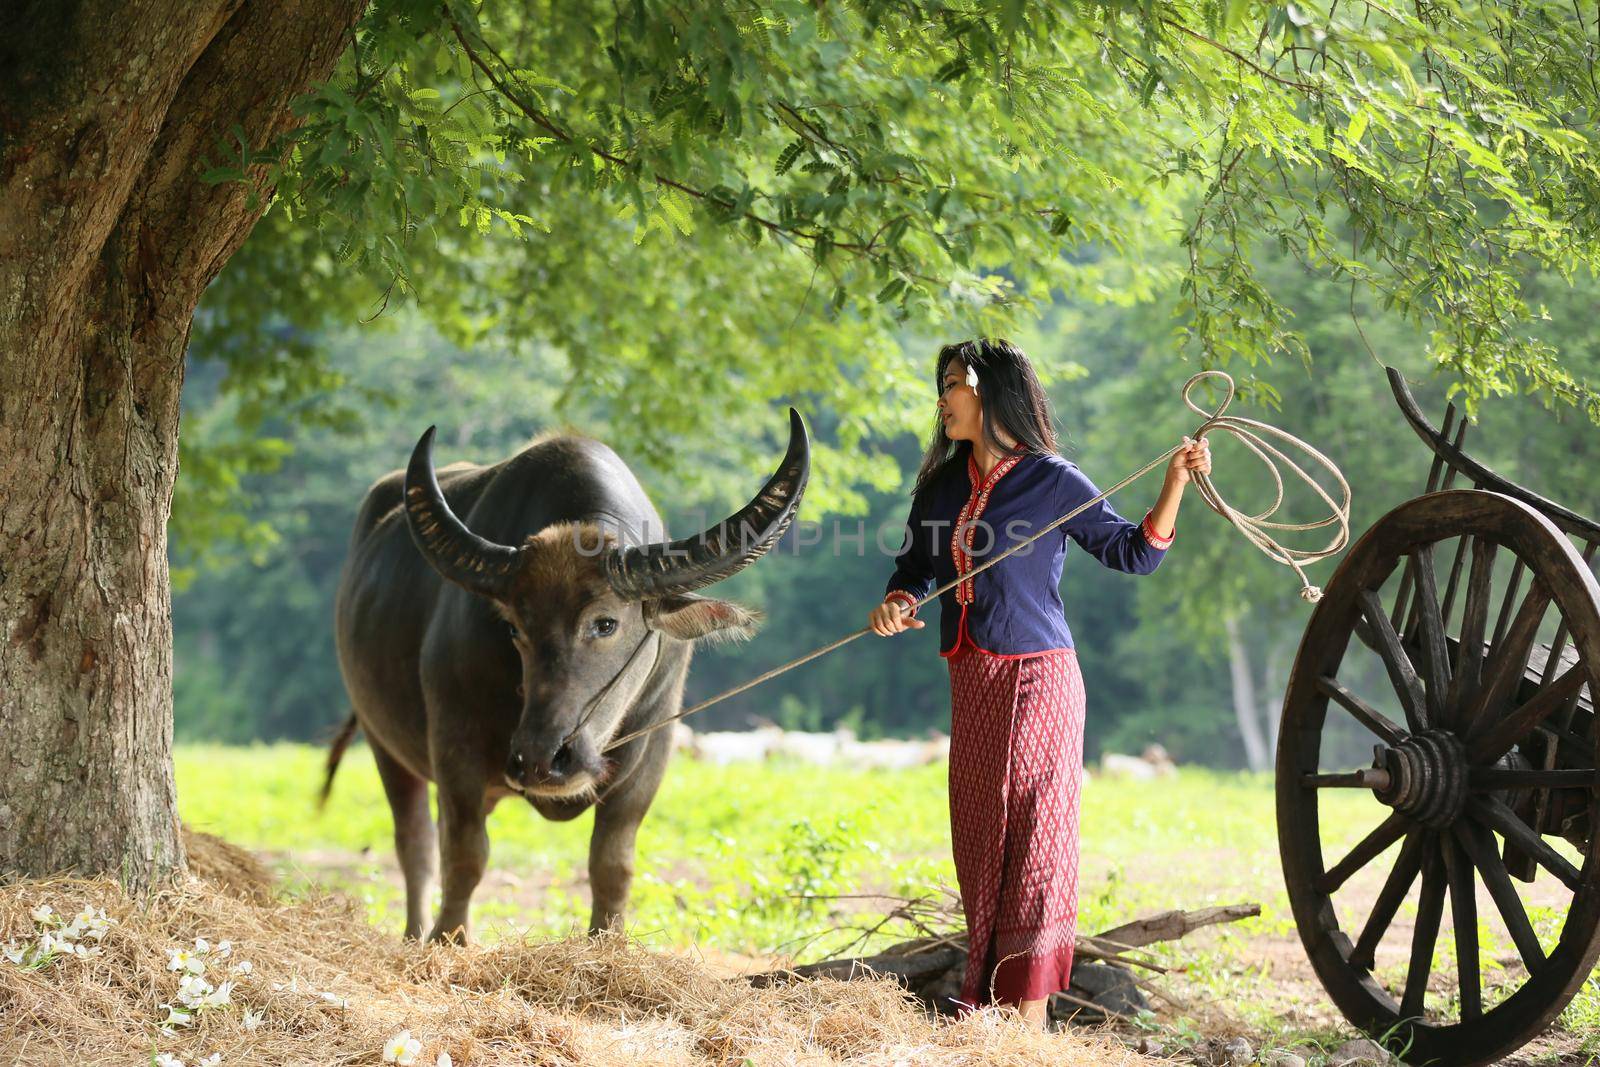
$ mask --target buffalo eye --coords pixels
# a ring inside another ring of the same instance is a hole
[[[520,629],[515,622],[507,621],[506,625],[509,635],[515,640],[521,637]]]
[[[618,622],[615,618],[603,617],[595,620],[591,628],[595,636],[606,637],[613,635],[617,630]]]

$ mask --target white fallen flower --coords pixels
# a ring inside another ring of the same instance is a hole
[[[253,963],[247,960],[243,960],[231,967],[230,973],[242,975],[250,975],[253,971]]]
[[[227,958],[231,956],[232,948],[230,940],[222,940],[216,947],[216,953],[219,958]]]
[[[46,903],[37,906],[30,911],[30,916],[36,924],[42,925],[52,922],[55,915],[53,907],[50,904]]]
[[[243,1025],[247,1032],[253,1032],[257,1030],[264,1020],[264,1011],[253,1011],[246,1009],[243,1018]]]
[[[435,1067],[453,1067],[453,1061],[450,1055],[447,1051],[441,1051],[436,1059]]]
[[[409,1030],[402,1030],[390,1038],[384,1045],[382,1056],[383,1062],[396,1064],[400,1067],[411,1067],[422,1049],[420,1041],[412,1037]]]
[[[208,1007],[220,1007],[228,1005],[231,1001],[232,982],[225,981],[218,986],[203,995],[200,1002],[201,1006]]]
[[[82,935],[98,940],[102,938],[107,930],[115,921],[106,916],[103,908],[95,909],[86,905],[73,920],[72,927],[78,929]]]
[[[209,982],[197,975],[188,975],[181,981],[178,993],[179,1000],[187,1007],[192,1009],[200,1007],[204,1004],[206,997],[213,992],[213,988]]]
[[[169,958],[168,971],[175,971],[182,970],[194,975],[204,974],[205,968],[205,962],[194,953],[186,949],[168,949]]]
[[[26,952],[26,946],[19,946],[17,942],[13,940],[6,942],[0,951],[8,962],[19,965],[23,962]]]
[[[217,1067],[221,1062],[221,1053],[216,1052],[201,1060],[197,1061],[196,1067]]]
[[[348,999],[329,991],[322,991],[318,995],[322,1000],[343,1009],[347,1009],[349,1005]]]
[[[195,953],[203,955],[210,951],[210,946],[208,942],[205,938],[196,938],[194,943],[195,945]]]
[[[155,1059],[155,1067],[185,1067],[184,1061],[176,1056],[165,1053],[158,1053]]]
[[[158,1024],[164,1032],[170,1036],[173,1032],[171,1028],[175,1026],[189,1026],[193,1020],[192,1012],[180,1009],[170,1004],[163,1003],[158,1006],[168,1011],[167,1017],[161,1020]]]

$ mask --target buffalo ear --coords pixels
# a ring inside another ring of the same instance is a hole
[[[754,636],[764,618],[761,612],[746,608],[734,602],[687,593],[679,593],[649,599],[645,603],[645,617],[649,625],[679,639],[688,641],[706,639],[717,641],[747,640]]]

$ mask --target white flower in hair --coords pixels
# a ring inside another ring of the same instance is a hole
[[[975,367],[968,365],[966,372],[966,382],[973,390],[975,394],[978,389],[978,377]]]

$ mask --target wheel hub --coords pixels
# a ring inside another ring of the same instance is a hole
[[[1468,795],[1468,765],[1464,743],[1455,735],[1443,730],[1429,729],[1409,737],[1397,746],[1375,746],[1374,768],[1385,773],[1387,779],[1372,790],[1377,799],[1430,828],[1443,829],[1455,822],[1465,808]]]

